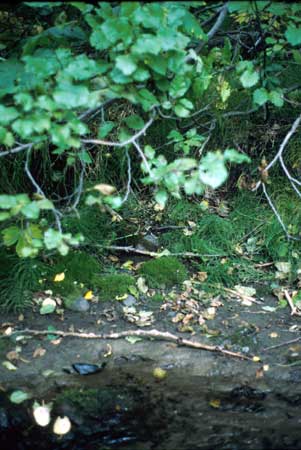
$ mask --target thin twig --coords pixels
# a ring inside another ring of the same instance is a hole
[[[154,121],[154,116],[150,118],[150,119],[139,132],[122,142],[117,142],[107,141],[96,139],[82,139],[81,142],[91,144],[97,144],[106,146],[123,147],[127,145],[132,144],[141,136],[145,133],[147,129],[151,126]]]
[[[127,172],[128,176],[126,192],[123,199],[122,200],[122,204],[126,202],[129,196],[131,187],[131,161],[130,156],[127,148],[126,151],[126,155],[128,164],[128,168]]]
[[[208,40],[212,39],[214,35],[215,35],[222,25],[225,19],[228,12],[228,3],[229,2],[225,3],[221,9],[217,19],[215,23],[212,27],[207,34]],[[205,44],[206,43],[202,41],[195,49],[195,52],[198,53],[201,51]]]
[[[301,337],[300,337],[287,341],[268,347],[265,348],[261,351],[263,352],[278,348],[284,346],[292,344],[300,341],[301,339]]]
[[[13,154],[26,150],[30,148],[34,145],[34,143],[30,143],[28,144],[24,144],[9,150],[0,152],[0,157],[8,155]]]
[[[32,148],[32,144],[27,151],[27,152],[25,164],[25,170],[26,174],[35,188],[37,193],[45,198],[47,198],[41,187],[38,184],[31,173],[29,167],[30,156]],[[52,211],[54,215],[59,232],[62,232],[62,227],[60,218],[61,214],[56,208],[53,208]]]
[[[118,339],[130,336],[134,336],[143,337],[161,340],[174,342],[179,345],[202,350],[219,353],[224,355],[246,360],[253,361],[252,358],[242,354],[221,348],[223,347],[204,344],[200,342],[183,339],[179,336],[168,332],[162,332],[155,329],[149,330],[132,330],[120,332],[115,332],[107,334],[101,334],[77,332],[67,332],[58,330],[54,331],[44,330],[25,329],[23,330],[16,331],[8,335],[2,335],[1,338],[9,337],[15,334],[39,336],[51,334],[63,337],[75,337],[87,339]]]
[[[117,246],[111,245],[113,246],[96,246],[103,249],[108,250],[124,252],[129,253],[135,253],[153,257],[157,257],[164,256],[164,252],[160,253],[150,251],[146,250],[139,250],[132,246]],[[225,254],[200,254],[191,252],[173,253],[168,252],[168,256],[176,256],[185,258],[189,258],[212,257],[219,257],[228,256]]]

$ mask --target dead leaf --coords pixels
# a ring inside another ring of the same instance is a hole
[[[33,358],[41,357],[46,353],[46,349],[45,349],[41,347],[37,347],[34,352],[33,354]]]
[[[221,400],[219,399],[212,399],[209,403],[210,406],[216,409],[220,408],[221,404]]]
[[[256,379],[263,378],[264,376],[264,372],[263,368],[260,368],[256,370]]]
[[[52,340],[49,342],[53,345],[59,345],[61,343],[62,339],[63,338],[60,338]],[[46,350],[45,351],[46,353]]]
[[[116,256],[114,255],[110,255],[109,254],[108,259],[110,259],[110,261],[114,262],[118,262],[119,260],[120,259]]]
[[[146,294],[148,291],[148,286],[146,285],[146,281],[144,277],[140,277],[137,279],[137,283],[136,283],[138,288],[141,293]]]
[[[91,190],[96,190],[100,192],[101,194],[106,196],[111,195],[116,191],[116,188],[114,186],[106,184],[101,184],[103,183],[95,185]]]
[[[112,346],[109,344],[107,344],[107,351],[103,356],[106,358],[112,355]]]
[[[201,282],[204,282],[208,277],[208,276],[207,272],[197,272],[196,275],[197,280]]]
[[[183,313],[178,313],[172,318],[172,322],[174,323],[178,323],[182,321],[185,316]]]
[[[2,364],[5,368],[11,371],[16,371],[17,369],[17,367],[9,361],[3,361]]]
[[[268,335],[272,338],[277,338],[278,337],[278,333],[276,332],[272,332]]]

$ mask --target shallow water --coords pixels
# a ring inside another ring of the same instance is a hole
[[[260,390],[247,385],[240,384],[233,388],[233,379],[227,387],[227,380],[216,380],[211,383],[198,377],[186,377],[175,374],[162,381],[147,381],[138,376],[128,379],[128,384],[108,383],[98,387],[97,376],[83,377],[83,386],[60,388],[44,396],[45,400],[54,402],[52,416],[67,415],[73,424],[71,432],[60,438],[53,434],[50,426],[42,428],[35,424],[31,413],[32,399],[21,405],[11,405],[3,395],[0,411],[0,450],[61,450],[107,450],[111,449],[138,450],[264,450],[272,449],[291,450],[301,449],[301,396],[295,395],[288,397],[272,389]]]

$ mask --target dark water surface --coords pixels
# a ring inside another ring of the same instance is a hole
[[[49,393],[48,399],[54,402],[52,413],[53,419],[58,415],[69,417],[72,423],[71,432],[60,438],[52,433],[52,423],[44,429],[35,424],[31,411],[33,400],[26,401],[23,405],[11,405],[3,395],[0,405],[0,450],[60,450],[106,450],[110,449],[139,450],[265,450],[273,449],[290,450],[301,450],[301,396],[296,395],[286,396],[270,389],[260,390],[241,384],[229,390],[224,379],[224,384],[215,383],[211,384],[196,377],[186,380],[181,376],[170,384],[168,379],[160,382],[144,383],[140,378],[127,380],[129,384],[98,386],[95,380],[82,388],[78,386],[65,388]]]

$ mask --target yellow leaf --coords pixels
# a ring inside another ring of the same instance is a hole
[[[165,378],[166,378],[167,374],[167,371],[159,367],[155,367],[153,371],[153,375],[156,379],[161,380]]]
[[[261,360],[259,356],[255,356],[252,358],[254,362],[259,362]]]
[[[117,296],[114,298],[119,301],[125,300],[128,296],[128,294],[123,294],[125,295]]]
[[[217,409],[220,408],[221,404],[221,403],[220,399],[214,399],[210,401],[209,404],[212,407]]]
[[[88,290],[84,296],[85,299],[87,300],[91,300],[93,297],[93,291],[89,290],[89,292]]]
[[[62,273],[56,274],[53,281],[56,282],[60,282],[64,280],[65,278],[65,274],[63,271]]]
[[[131,260],[126,261],[124,264],[123,263],[121,267],[125,269],[132,270],[133,270],[133,266],[134,262]]]

